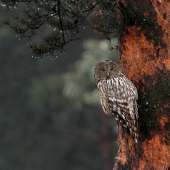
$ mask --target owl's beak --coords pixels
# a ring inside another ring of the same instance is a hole
[[[111,74],[107,73],[107,77],[111,76],[109,75]]]

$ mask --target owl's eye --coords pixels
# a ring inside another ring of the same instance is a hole
[[[112,71],[114,69],[111,68],[110,70]]]
[[[102,69],[102,71],[105,71],[105,69]]]

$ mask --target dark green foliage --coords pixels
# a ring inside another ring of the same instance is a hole
[[[111,39],[110,34],[116,33],[116,17],[115,12],[116,6],[116,2],[99,0],[90,1],[88,0],[84,1],[74,0],[63,0],[51,1],[47,0],[41,1],[42,0],[31,1],[25,1],[15,0],[17,1],[2,0],[1,4],[5,4],[5,5],[8,10],[15,9],[17,10],[22,9],[22,12],[18,13],[16,16],[11,19],[7,19],[4,23],[10,27],[13,33],[18,35],[18,37],[22,38],[27,37],[31,42],[29,47],[32,49],[34,55],[43,58],[43,56],[50,56],[54,58],[59,54],[61,54],[64,52],[64,48],[67,44],[80,38],[80,34],[79,33],[81,26],[85,27],[85,25],[93,23],[93,28]],[[37,43],[33,38],[39,32],[43,38],[42,42]],[[41,33],[44,27],[48,27],[49,31],[45,33]]]

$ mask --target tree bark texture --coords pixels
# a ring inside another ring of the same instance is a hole
[[[138,90],[139,99],[138,100],[139,121],[138,138],[139,142],[135,145],[127,129],[123,128],[119,125],[118,129],[119,139],[118,138],[119,150],[119,157],[113,169],[116,170],[170,170],[170,1],[164,0],[117,0],[118,6],[118,21],[119,43],[120,65],[124,73],[136,86]]]

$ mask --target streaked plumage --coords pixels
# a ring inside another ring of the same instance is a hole
[[[138,95],[137,90],[133,83],[123,74],[121,68],[114,61],[110,60],[106,60],[101,62],[97,64],[94,75],[97,86],[100,92],[100,98],[102,107],[104,111],[107,115],[114,115],[115,119],[121,123],[124,127],[129,128],[131,136],[133,137],[135,142],[137,143],[137,138],[138,118],[139,118],[138,114],[137,103]]]

